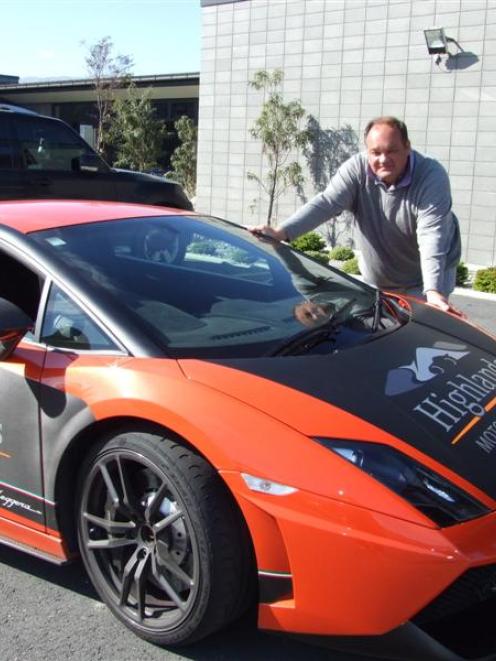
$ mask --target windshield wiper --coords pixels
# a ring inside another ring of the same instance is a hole
[[[364,309],[356,311],[354,317],[365,320],[363,327],[369,329],[372,334],[376,333],[379,329],[383,315],[384,303],[384,297],[382,293],[379,289],[375,289],[374,300],[371,306]]]
[[[382,306],[383,302],[382,299],[381,292],[378,288],[376,291],[374,307],[374,315],[373,319],[372,332],[377,332],[380,321],[382,312]]]
[[[324,323],[316,327],[308,329],[304,329],[277,347],[274,351],[270,352],[269,356],[282,356],[292,354],[296,349],[301,353],[308,351],[315,346],[326,340],[331,338],[339,325],[344,319],[345,313],[352,307],[356,300],[355,298],[351,298],[339,308],[332,313]]]

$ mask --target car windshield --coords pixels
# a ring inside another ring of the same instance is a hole
[[[340,325],[364,311],[371,310],[376,302],[375,291],[360,282],[322,265],[281,243],[257,238],[243,228],[215,218],[194,216],[155,216],[83,224],[36,232],[30,236],[50,250],[94,287],[102,287],[139,319],[145,332],[151,332],[162,344],[169,355],[215,357],[272,355],[309,327],[325,326],[338,310]]]

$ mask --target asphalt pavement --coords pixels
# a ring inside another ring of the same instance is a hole
[[[137,637],[117,620],[100,600],[91,585],[80,562],[70,565],[59,567],[0,544],[0,661],[115,661],[366,661],[378,661],[372,658],[343,653],[314,645],[306,644],[290,636],[271,634],[256,630],[249,616],[233,624],[229,628],[193,645],[173,651],[155,646]]]
[[[496,294],[481,293],[470,289],[460,288],[456,288],[454,293],[451,295],[450,300],[455,306],[467,315],[468,320],[478,325],[494,335],[496,335]]]

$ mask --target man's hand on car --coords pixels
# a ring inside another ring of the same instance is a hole
[[[447,312],[454,314],[462,318],[466,318],[466,315],[455,307],[450,304],[447,298],[439,292],[435,290],[429,290],[425,292],[426,300],[428,304],[441,310]]]
[[[287,241],[288,238],[285,231],[281,229],[274,228],[268,225],[261,225],[257,226],[248,228],[250,232],[259,238],[263,238],[265,237],[274,239],[280,241]]]

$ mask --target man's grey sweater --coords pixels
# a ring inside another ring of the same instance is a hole
[[[422,288],[423,292],[434,289],[443,293],[445,270],[455,268],[460,258],[461,248],[458,222],[451,210],[452,203],[448,176],[443,167],[433,159],[412,151],[413,165],[410,184],[387,187],[369,171],[366,153],[357,154],[346,161],[338,170],[325,190],[306,204],[280,226],[291,240],[346,210],[353,213],[358,231],[357,243],[362,255],[361,269],[366,281],[380,288],[393,289]]]

